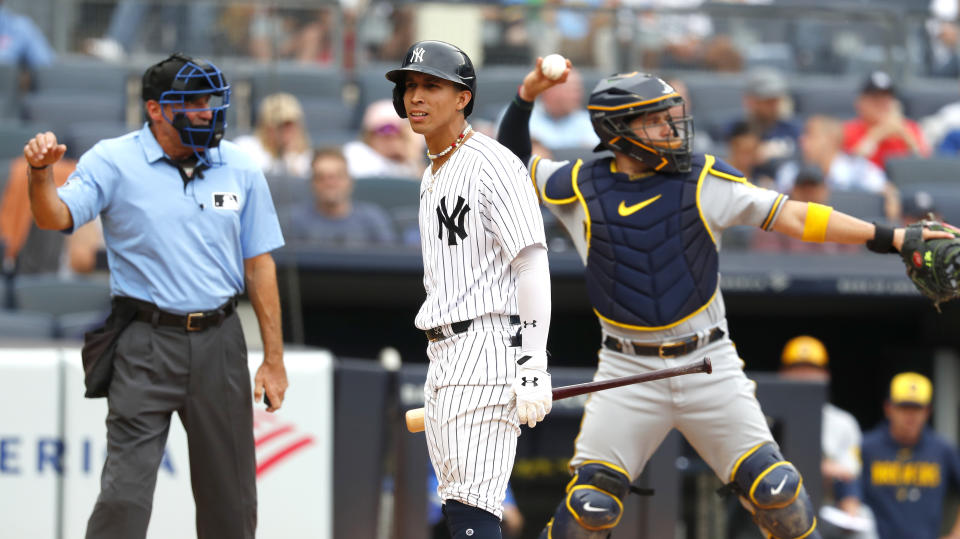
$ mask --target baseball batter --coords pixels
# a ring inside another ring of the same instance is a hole
[[[421,41],[410,47],[400,68],[385,74],[395,85],[393,96],[397,114],[408,119],[413,130],[425,138],[431,164],[422,177],[419,214],[426,298],[416,318],[416,326],[427,333],[429,366],[425,388],[425,434],[451,536],[455,538],[501,538],[499,523],[507,484],[513,466],[520,423],[534,427],[551,409],[550,376],[547,372],[546,342],[550,318],[550,284],[542,219],[535,194],[522,161],[493,139],[473,131],[466,119],[472,111],[476,90],[476,75],[470,58],[456,46],[437,41]]]
[[[728,331],[722,296],[719,291],[718,258],[722,230],[735,225],[751,225],[814,242],[865,243],[883,253],[903,242],[903,229],[880,228],[820,205],[788,201],[786,195],[754,186],[738,171],[712,155],[692,154],[693,125],[681,96],[662,79],[637,72],[603,78],[590,95],[588,109],[602,149],[611,150],[615,156],[588,161],[558,162],[531,155],[528,121],[534,98],[546,89],[565,80],[569,70],[554,81],[543,75],[538,64],[525,78],[500,127],[499,139],[526,163],[540,199],[564,225],[583,260],[588,294],[603,331],[597,381],[688,363],[709,355],[713,363],[713,375],[674,378],[597,393],[588,400],[570,468],[576,473],[541,538],[607,538],[622,515],[622,498],[670,429],[677,428],[717,474],[737,494],[767,536],[782,538],[818,537],[814,513],[797,469],[784,459],[772,437]]]

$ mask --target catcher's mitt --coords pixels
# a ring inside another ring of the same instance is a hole
[[[938,221],[924,220],[907,226],[900,254],[907,267],[907,274],[920,292],[934,301],[935,307],[939,310],[939,304],[960,296],[960,240],[960,229]],[[922,236],[924,228],[939,231],[945,231],[953,234],[955,238],[923,240]]]

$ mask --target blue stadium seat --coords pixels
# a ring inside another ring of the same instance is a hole
[[[309,201],[313,199],[310,180],[294,176],[280,175],[267,175],[267,181],[275,207],[280,211],[294,205]]]
[[[125,119],[125,111],[124,102],[111,96],[106,96],[94,93],[77,93],[73,94],[59,93],[35,93],[24,96],[21,105],[22,114],[25,121],[51,126],[57,132],[67,132],[73,124],[90,122],[101,123],[106,122],[123,123]]]
[[[0,309],[0,337],[7,338],[30,339],[51,339],[57,337],[57,330],[56,317],[48,313],[40,313]]]
[[[303,107],[305,125],[310,132],[341,131],[352,129],[355,124],[355,112],[353,108],[345,105],[339,98],[313,97],[305,97],[300,100]]]
[[[46,313],[57,316],[70,313],[89,312],[98,312],[107,313],[110,309],[110,288],[107,282],[96,279],[65,279],[52,275],[26,275],[17,277],[13,284],[13,293],[16,309]]]
[[[0,64],[0,119],[14,119],[17,115],[18,85],[17,66],[8,64]]]
[[[830,195],[829,205],[838,211],[869,221],[880,220],[885,220],[884,203],[884,195],[876,193],[845,191],[832,191]]]
[[[63,58],[51,65],[38,68],[33,77],[34,93],[44,94],[75,95],[79,93],[95,94],[112,100],[122,108],[126,100],[127,84],[128,78],[141,75],[140,71],[136,73],[126,66],[95,60],[85,56],[72,56],[67,58]]]
[[[419,197],[420,183],[419,179],[411,178],[375,177],[371,178],[358,178],[354,183],[354,198],[359,201],[364,201],[377,204],[389,211],[399,208],[419,206]]]
[[[49,126],[30,124],[23,124],[12,121],[2,121],[0,124],[0,159],[11,159],[19,156],[23,154],[23,148],[26,143],[39,132],[46,130]],[[4,176],[7,169],[3,169]]]
[[[386,79],[385,73],[398,67],[398,63],[376,63],[366,65],[357,69],[355,73],[354,80],[359,90],[359,106],[361,115],[366,106],[375,101],[382,99],[392,99],[393,83]]]
[[[943,106],[960,100],[960,87],[955,79],[949,79],[945,81],[941,79],[912,79],[908,85],[901,89],[901,97],[904,103],[905,114],[914,119],[920,119],[935,113]]]
[[[893,158],[887,159],[885,168],[889,179],[894,183],[901,187],[914,184],[941,184],[948,185],[954,189],[960,190],[957,180],[957,175],[960,168],[960,158],[954,157],[939,157],[935,156],[928,158],[915,157]]]
[[[797,115],[807,117],[817,114],[824,114],[843,120],[855,117],[855,102],[859,93],[859,80],[836,77],[807,77],[803,79],[791,81],[791,88]]]
[[[473,114],[480,118],[491,121],[497,120],[501,112],[511,101],[515,95],[518,87],[529,70],[529,66],[495,66],[478,69],[477,78],[477,90],[476,101]]]
[[[101,140],[121,136],[132,130],[123,123],[119,122],[86,122],[72,124],[64,133],[62,139],[67,145],[67,156],[77,159]]]
[[[746,83],[745,77],[739,75],[692,73],[686,73],[674,77],[686,82],[690,95],[691,107],[697,130],[702,130],[706,132],[715,140],[723,140],[725,136],[725,130],[729,123],[744,116],[743,103],[743,93]]]

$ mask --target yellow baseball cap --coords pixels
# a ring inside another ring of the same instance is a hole
[[[925,406],[930,404],[932,396],[932,383],[928,378],[920,374],[913,372],[905,372],[897,375],[892,379],[890,390],[890,401],[896,405],[914,405]]]
[[[811,336],[802,335],[793,338],[787,342],[783,349],[781,357],[781,362],[784,367],[800,365],[810,365],[822,368],[826,368],[828,363],[828,356],[826,348],[821,341]]]

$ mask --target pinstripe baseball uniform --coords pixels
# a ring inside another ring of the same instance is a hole
[[[526,246],[545,245],[542,219],[536,196],[522,162],[493,139],[475,131],[434,174],[429,167],[422,177],[419,214],[426,298],[415,320],[416,326],[424,331],[438,328],[443,337],[428,343],[429,368],[425,388],[425,431],[429,452],[439,482],[438,493],[442,500],[456,500],[501,517],[504,494],[513,465],[519,428],[511,387],[521,350],[510,341],[519,331],[516,274],[510,264]],[[471,321],[466,331],[456,331],[467,321]]]
[[[682,306],[690,313],[678,318],[663,301],[652,306],[666,323],[644,327],[628,324],[601,313],[596,298],[592,298],[604,338],[596,381],[685,364],[709,356],[713,365],[713,374],[673,378],[591,394],[586,404],[571,469],[596,460],[620,467],[630,478],[636,478],[671,428],[677,428],[724,482],[729,481],[736,460],[755,446],[774,441],[754,394],[755,384],[744,376],[742,363],[730,339],[715,267],[711,267],[705,253],[701,252],[695,266],[708,268],[699,281],[708,283],[698,292],[702,307]],[[721,232],[734,225],[751,225],[770,230],[787,196],[749,184],[738,171],[712,156],[694,155],[688,203],[678,194],[670,201],[670,189],[683,181],[653,173],[632,177],[607,218],[641,230],[652,230],[646,236],[655,236],[660,227],[668,233],[691,235],[701,224],[706,229],[705,250],[720,249]],[[590,166],[594,179],[628,181],[626,174],[618,173],[613,159],[571,163],[550,161],[533,155],[529,170],[543,204],[563,223],[583,261],[607,252],[607,236],[620,230],[603,228],[595,215],[589,218],[589,186],[577,184]],[[696,334],[698,343],[685,353],[666,358],[631,353],[631,347],[649,345],[655,349],[663,343],[687,341]],[[616,292],[642,306],[647,300],[627,283],[617,284]],[[677,252],[660,252],[657,260],[641,263],[669,266],[683,257]],[[656,279],[683,274],[678,271],[651,276],[648,286],[660,286]],[[639,233],[633,238],[614,239],[611,243],[649,241]],[[692,204],[680,219],[674,205]],[[610,256],[629,256],[628,251],[619,250]],[[604,247],[589,247],[590,240]],[[665,286],[683,286],[678,277],[676,283]],[[620,266],[619,271],[628,272],[631,268]]]

